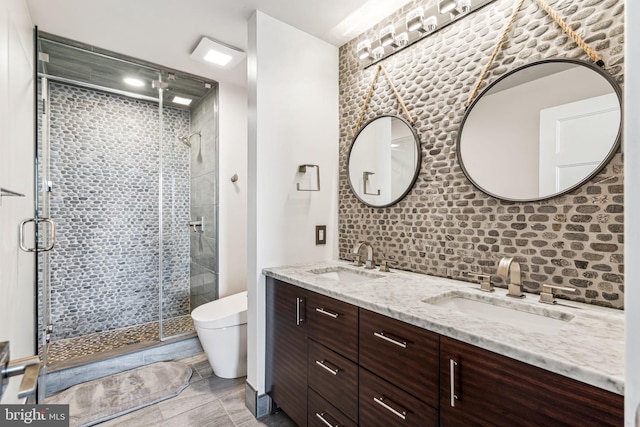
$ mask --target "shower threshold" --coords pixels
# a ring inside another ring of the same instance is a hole
[[[139,325],[91,334],[83,336],[53,341],[49,345],[47,367],[49,372],[65,369],[144,350],[153,347],[160,346],[190,338],[195,337],[195,330],[190,314],[165,320],[163,324],[163,333],[170,338],[161,342],[159,338],[159,322],[151,322]]]

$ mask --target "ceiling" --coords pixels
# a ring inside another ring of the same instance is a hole
[[[33,23],[42,31],[174,69],[183,71],[225,83],[246,86],[246,60],[233,69],[226,71],[193,60],[190,55],[203,35],[246,51],[247,47],[248,21],[253,12],[257,10],[339,47],[412,0],[130,0],[26,0]]]

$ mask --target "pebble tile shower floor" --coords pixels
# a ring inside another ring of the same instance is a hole
[[[60,340],[51,342],[49,347],[48,360],[49,364],[54,364],[58,362],[67,362],[72,359],[85,356],[96,355],[103,352],[120,348],[130,345],[150,341],[157,341],[159,336],[159,326],[157,321],[109,331],[101,332],[80,337]],[[191,316],[187,315],[165,320],[163,330],[166,337],[195,331]]]

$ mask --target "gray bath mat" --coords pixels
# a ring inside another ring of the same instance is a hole
[[[180,362],[159,362],[73,386],[57,394],[47,398],[46,402],[50,404],[70,404],[70,426],[88,426],[96,424],[178,395],[188,385],[192,372],[190,367]]]

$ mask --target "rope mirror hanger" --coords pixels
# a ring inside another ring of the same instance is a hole
[[[563,29],[568,36],[572,38],[598,66],[603,67],[604,63],[600,55],[583,40],[544,0],[535,0],[538,5]],[[509,22],[505,28],[498,43],[495,47],[493,52],[478,81],[470,97],[466,103],[465,108],[469,107],[478,94],[481,85],[487,75],[489,70],[508,35],[525,0],[520,0],[517,5],[512,14]]]

